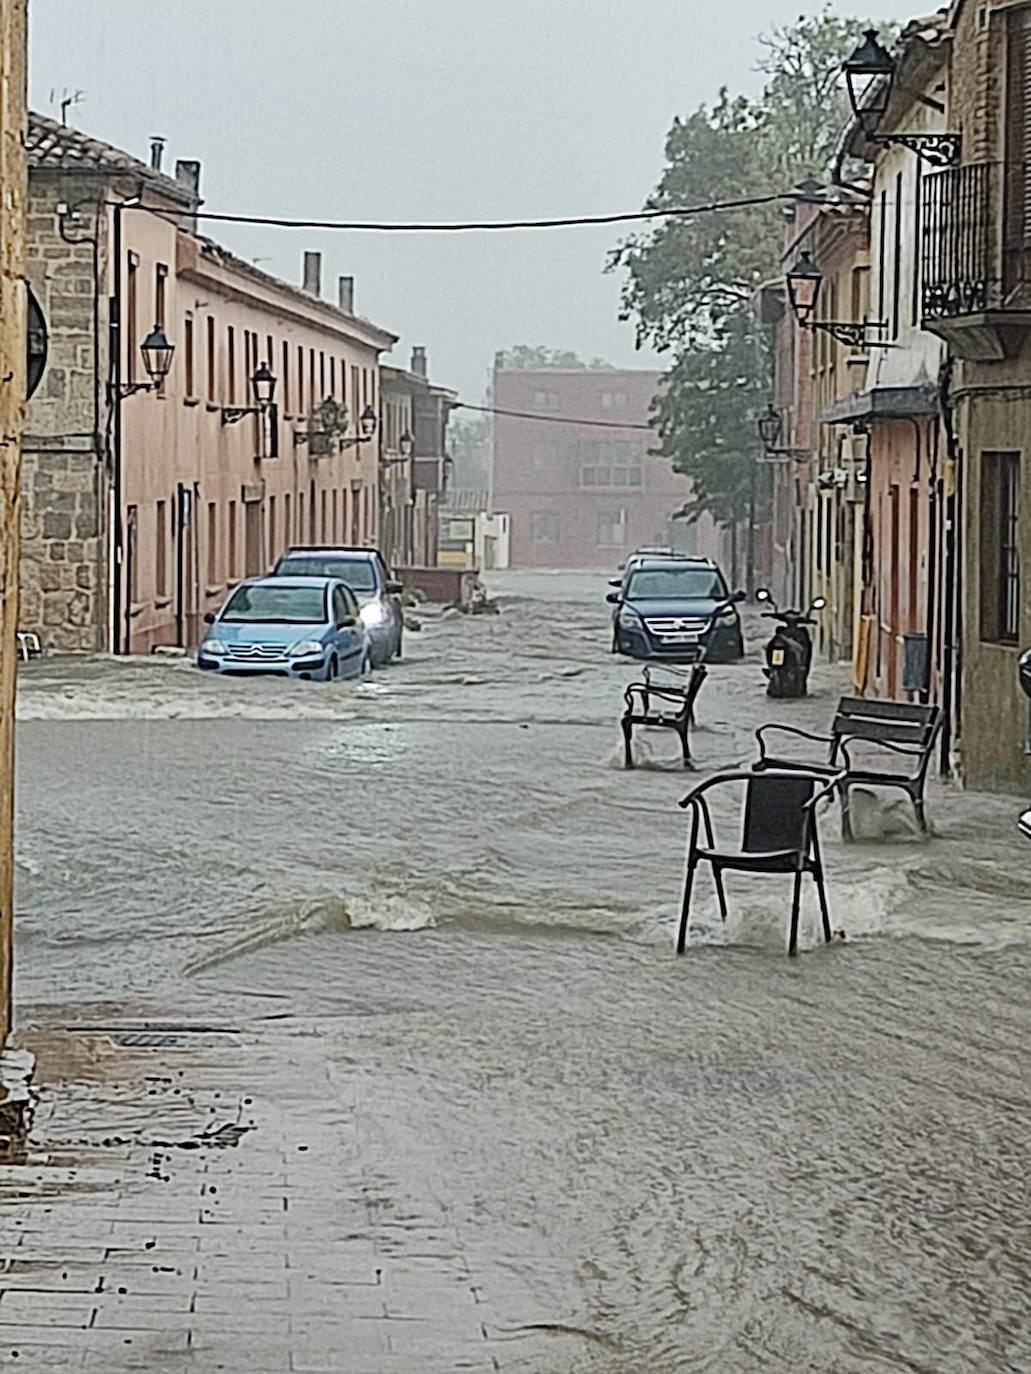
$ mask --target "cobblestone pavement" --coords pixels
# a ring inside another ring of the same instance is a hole
[[[494,1371],[566,1369],[588,1345],[576,1332],[533,1322],[533,1295],[520,1292],[519,1281],[470,1256],[441,1196],[432,1215],[407,1210],[360,1139],[367,1124],[355,1099],[337,1081],[312,1029],[293,1025],[291,1032],[257,1037],[183,1034],[169,1044],[118,1048],[103,1037],[72,1040],[59,1049],[91,1060],[87,1073],[77,1068],[40,1102],[29,1159],[0,1170],[0,1366],[25,1370],[223,1370],[267,1374]]]

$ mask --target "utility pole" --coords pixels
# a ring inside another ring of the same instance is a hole
[[[0,1050],[11,1029],[13,949],[14,787],[15,699],[18,654],[21,442],[26,390],[26,219],[27,185],[26,140],[27,0],[0,0]]]

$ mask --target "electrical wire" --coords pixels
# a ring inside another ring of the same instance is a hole
[[[464,402],[454,402],[452,408],[468,410],[484,413],[547,423],[606,428],[607,429],[633,430],[655,433],[651,425],[627,422],[606,421],[564,416],[555,416],[544,414],[519,411],[487,406],[482,406]]]
[[[546,229],[607,225],[665,218],[683,218],[761,206],[797,199],[797,192],[789,191],[725,201],[715,201],[687,207],[648,208],[639,211],[610,214],[499,221],[439,222],[322,221],[269,216],[223,213],[200,209],[188,213],[196,218],[218,222],[250,224],[288,229],[371,232],[428,233],[479,232]],[[180,218],[183,212],[143,205],[124,208],[138,208],[172,220]]]

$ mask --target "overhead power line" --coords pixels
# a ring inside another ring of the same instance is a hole
[[[685,218],[707,213],[717,213],[760,206],[797,199],[797,192],[789,191],[761,196],[709,202],[694,206],[677,206],[611,214],[496,221],[423,222],[345,221],[302,219],[257,215],[222,213],[200,209],[196,213],[197,218],[217,222],[250,224],[288,229],[337,231],[415,233],[440,233],[533,230],[606,225],[667,218]],[[131,208],[141,208],[174,220],[179,212],[145,205]]]
[[[655,432],[650,425],[629,422],[607,421],[564,416],[558,416],[513,410],[502,408],[476,405],[458,401],[453,408],[469,410],[484,413],[547,423],[606,428],[611,429],[645,431],[651,433]]]

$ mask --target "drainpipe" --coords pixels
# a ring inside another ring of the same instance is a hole
[[[954,731],[953,717],[958,707],[957,676],[960,666],[956,619],[958,574],[957,538],[958,492],[961,456],[955,431],[951,384],[954,362],[952,355],[947,355],[941,369],[939,381],[939,399],[949,473],[944,496],[944,551],[943,612],[942,618],[943,680],[942,706],[944,721],[941,737],[940,756],[940,775],[947,780],[951,775],[951,750]]]

